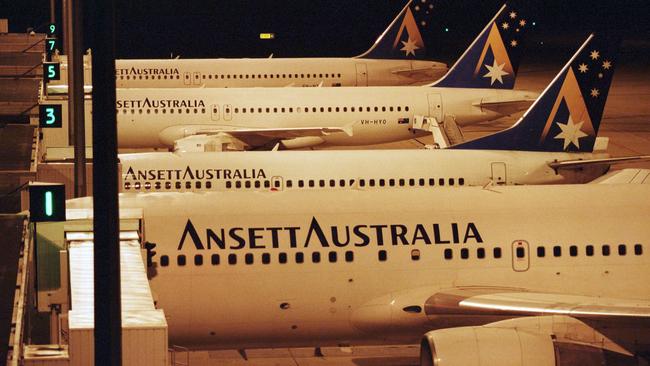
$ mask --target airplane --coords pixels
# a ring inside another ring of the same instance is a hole
[[[120,195],[120,210],[141,209],[145,222],[143,236],[148,243],[148,274],[157,307],[163,309],[168,326],[169,344],[196,349],[246,349],[276,347],[315,347],[420,343],[422,365],[562,365],[572,359],[607,364],[650,355],[650,287],[643,281],[650,276],[650,202],[649,184],[589,184],[577,185],[466,187],[455,189],[394,188],[383,190],[302,190],[275,192],[128,193]],[[91,209],[92,197],[66,201],[68,209]]]
[[[417,1],[416,5],[410,0],[367,51],[355,57],[287,58],[222,58],[200,59],[116,59],[116,84],[118,88],[152,88],[231,87],[279,87],[294,86],[298,87],[339,86],[421,85],[439,79],[448,69],[445,63],[426,60],[426,46],[420,31],[420,27],[425,27],[421,22],[427,23],[433,10],[429,8],[433,0]],[[67,58],[61,57],[62,67],[67,69]]]
[[[250,149],[281,146],[288,149],[321,145],[359,145],[374,144],[413,138],[430,133],[412,128],[415,116],[426,116],[461,126],[494,119],[526,109],[538,94],[528,91],[512,90],[520,58],[520,43],[527,21],[514,10],[504,5],[444,77],[429,86],[374,87],[360,88],[268,88],[117,89],[118,146],[125,148],[172,148],[176,145],[213,144],[219,149]]]
[[[646,160],[650,157],[626,157],[610,158],[606,151],[607,140],[603,137],[598,144],[596,140],[616,63],[616,48],[607,40],[591,35],[520,120],[511,128],[476,140],[455,145],[448,149],[426,150],[275,151],[264,152],[254,151],[225,154],[217,152],[155,152],[118,155],[122,169],[121,189],[125,192],[260,190],[305,189],[377,189],[395,187],[484,186],[488,184],[539,184],[586,183],[602,175],[614,164]],[[601,58],[609,61],[608,70],[598,68],[600,60],[584,60],[593,49],[599,51]],[[566,135],[560,127],[579,126],[572,135]],[[596,87],[598,91],[598,99],[582,92]],[[580,74],[580,68],[588,67],[591,71]],[[581,127],[588,133],[579,133]]]

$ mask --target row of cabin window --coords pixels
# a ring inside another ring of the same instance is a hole
[[[129,191],[132,187],[135,190],[145,189],[148,190],[152,188],[152,187],[157,190],[163,189],[163,183],[158,181],[153,183],[148,181],[143,183],[137,181],[133,183],[129,182],[124,182],[124,189]],[[164,184],[164,189],[171,190],[172,186],[177,190],[183,189],[183,185],[187,189],[193,189],[191,188],[201,189],[203,185],[202,181],[187,181],[183,184],[180,180],[173,183],[167,180]],[[212,189],[212,181],[206,181],[204,185],[206,189]],[[265,188],[270,188],[270,181],[265,181],[264,184]]]
[[[123,79],[130,80],[135,80],[139,79],[140,80],[144,79],[146,80],[150,79],[154,80],[156,79],[161,80],[172,80],[177,79],[175,80],[180,80],[180,75],[133,75],[132,77],[129,75],[120,75],[115,77],[120,79],[121,80],[125,80]]]
[[[313,74],[309,73],[305,74],[303,73],[299,74],[294,74],[214,74],[214,78],[212,74],[202,74],[202,79],[238,79],[236,78],[243,79],[271,79],[275,78],[277,79],[306,78],[341,78],[341,73],[327,73]],[[189,80],[191,75],[185,74],[185,79]]]
[[[328,261],[335,264],[339,259],[339,253],[335,251],[331,251],[322,255],[320,252],[312,252],[310,255],[302,252],[296,252],[292,257],[293,262],[300,264],[309,260],[313,263],[319,263],[322,261]],[[224,263],[235,266],[238,262],[238,255],[235,253],[224,255]],[[272,253],[260,253],[258,260],[263,264],[270,264],[272,260]],[[282,252],[277,254],[277,262],[281,264],[289,263],[290,257],[289,253]],[[354,251],[347,251],[342,253],[341,260],[349,263],[354,261]],[[211,265],[221,265],[221,255],[216,253],[209,255],[209,260]],[[243,263],[250,265],[254,264],[256,256],[252,253],[247,253],[243,255]],[[193,256],[193,262],[195,266],[202,266],[204,263],[204,257],[201,253]],[[187,265],[187,256],[182,254],[176,256],[176,265],[183,266]],[[170,259],[168,255],[162,255],[160,259],[160,265],[165,267],[170,265]],[[386,261],[387,255],[385,250],[378,251],[378,261]]]
[[[199,109],[197,108],[189,109],[191,108],[176,108],[178,109],[171,108],[167,109],[167,108],[158,109],[154,108],[155,109],[116,109],[116,114],[136,114],[136,110],[138,114],[152,114],[150,113],[157,114],[159,113],[166,114],[168,110],[171,115],[175,113],[180,114],[199,114],[199,112],[202,114],[206,114],[206,109],[204,108]]]
[[[407,179],[382,179],[358,179],[358,187],[373,187],[377,186],[382,187],[388,186],[390,187],[401,186],[399,187],[408,186],[435,186],[436,182],[436,178],[421,178],[417,179],[413,178]],[[318,186],[322,188],[327,187],[351,187],[356,183],[356,179],[350,179],[346,181],[345,179],[313,180],[295,180],[297,188],[302,188],[306,187],[313,188]],[[226,181],[225,186],[227,189],[254,188],[261,188],[261,181],[233,181]],[[465,184],[464,178],[458,178],[458,181],[454,178],[438,178],[437,185],[442,186],[446,184],[453,186],[457,183],[461,186]],[[294,188],[294,181],[290,179],[284,184],[288,188]],[[276,188],[279,188],[279,182],[276,182]]]
[[[325,112],[364,112],[364,107],[366,112],[374,111],[375,112],[392,112],[396,111],[400,113],[403,109],[406,113],[410,110],[410,106],[367,106],[365,107],[361,106],[357,107],[353,106],[349,107],[346,106],[342,107],[322,107],[298,107],[295,108],[298,113],[302,112],[309,113],[311,108],[311,112],[315,113],[318,112],[324,113]],[[294,107],[266,107],[264,108],[260,107],[240,108],[236,107],[232,110],[235,114],[242,113],[288,113],[294,113]],[[229,107],[225,107],[225,113],[229,114],[231,110]],[[213,114],[218,114],[218,110],[215,106],[213,109]]]
[[[601,256],[610,256],[612,251],[610,244],[602,244],[600,250]],[[623,256],[627,255],[627,244],[618,244],[620,245],[614,246],[619,256]],[[585,256],[594,256],[597,248],[593,245],[586,245],[584,249]],[[542,246],[537,246],[536,251],[537,257],[542,258],[546,256],[546,247]],[[552,254],[554,257],[558,257],[562,256],[562,246],[552,246]],[[579,251],[578,246],[574,245],[569,247],[569,256],[575,257],[579,255]],[[643,247],[640,243],[633,246],[633,253],[638,256],[643,254]],[[523,248],[517,248],[516,252],[517,258],[523,258],[525,255]]]

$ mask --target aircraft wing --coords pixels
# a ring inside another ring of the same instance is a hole
[[[650,169],[643,169],[629,168],[620,170],[612,171],[588,183],[591,184],[650,184]]]
[[[547,293],[526,292],[522,290],[512,289],[484,288],[457,288],[437,293],[425,301],[425,314],[430,315],[497,315],[528,316],[551,315],[564,315],[583,319],[614,318],[639,318],[650,319],[650,301],[614,298]]]
[[[213,142],[220,145],[228,145],[227,150],[242,150],[248,147],[253,148],[267,146],[275,144],[279,141],[302,137],[317,137],[326,136],[335,133],[345,133],[349,136],[352,136],[353,130],[353,124],[341,127],[307,127],[285,128],[252,128],[234,129],[204,128],[188,129],[184,130],[185,137],[174,139],[175,150],[180,151],[198,151],[193,149],[198,146],[200,151],[206,143]]]
[[[624,163],[639,162],[650,161],[650,155],[644,155],[642,156],[632,156],[626,157],[606,158],[597,159],[579,160],[574,160],[554,161],[549,163],[548,165],[555,170],[560,169],[571,169],[580,168],[584,166],[593,165],[611,165]]]

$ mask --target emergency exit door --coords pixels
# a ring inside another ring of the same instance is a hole
[[[443,114],[442,99],[440,94],[428,94],[429,113],[429,117],[436,118],[438,122],[443,122],[444,118],[443,119]]]
[[[491,178],[493,183],[499,185],[505,185],[507,181],[506,170],[506,164],[503,162],[493,162],[491,165],[492,176]]]
[[[356,85],[359,86],[366,86],[368,85],[368,81],[367,65],[365,64],[356,64]]]
[[[512,243],[512,262],[513,270],[517,272],[521,272],[529,270],[530,261],[529,250],[529,245],[527,241],[521,240],[517,240]]]

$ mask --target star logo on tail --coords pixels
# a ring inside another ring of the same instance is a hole
[[[401,43],[405,46],[400,49],[405,52],[406,57],[410,54],[411,54],[415,56],[415,50],[419,49],[421,47],[418,47],[416,41],[412,39],[409,36],[408,41],[401,41]]]
[[[497,60],[495,59],[492,66],[485,64],[485,66],[489,71],[482,77],[489,77],[491,80],[491,85],[493,85],[495,81],[499,81],[503,85],[503,79],[502,77],[509,74],[508,72],[504,71],[505,63],[497,64]]]
[[[584,121],[574,124],[571,115],[565,125],[559,122],[555,122],[562,131],[553,138],[558,139],[563,139],[564,141],[563,149],[566,150],[569,145],[571,144],[575,145],[578,149],[580,148],[579,143],[579,139],[588,135],[581,130]]]

